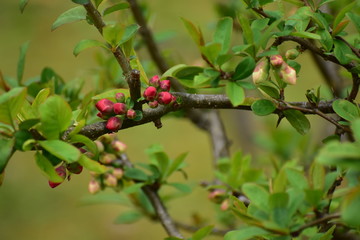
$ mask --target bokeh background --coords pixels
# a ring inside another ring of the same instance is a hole
[[[54,189],[49,187],[45,178],[37,168],[32,153],[16,153],[7,167],[5,180],[0,189],[0,240],[26,239],[31,240],[68,240],[163,239],[166,235],[160,224],[145,219],[131,225],[118,225],[113,222],[119,214],[128,209],[118,204],[83,204],[84,198],[88,199],[87,185],[90,177],[87,171]],[[30,0],[24,14],[20,13],[17,0],[1,0],[0,5],[0,69],[5,76],[16,76],[16,67],[20,45],[29,40],[30,45],[26,59],[25,79],[39,75],[44,67],[51,67],[67,81],[78,77],[85,78],[87,87],[91,87],[93,80],[91,74],[96,65],[94,58],[96,49],[83,52],[77,58],[72,55],[73,46],[82,39],[100,39],[97,30],[84,22],[67,24],[52,32],[50,30],[52,23],[61,13],[75,6],[71,1]],[[164,127],[158,130],[151,124],[120,131],[119,138],[127,144],[129,157],[135,162],[146,162],[147,158],[144,150],[152,144],[162,144],[171,157],[176,157],[179,153],[188,152],[187,165],[188,181],[194,188],[192,194],[172,201],[169,206],[169,211],[173,217],[184,222],[190,222],[191,215],[196,214],[209,219],[208,223],[213,225],[214,207],[207,199],[207,192],[197,186],[201,180],[211,180],[213,176],[211,166],[212,159],[210,142],[206,134],[198,129],[188,121],[180,119],[166,118],[163,122]],[[232,143],[231,152],[239,150],[254,155],[254,165],[268,166],[270,152],[276,148],[288,152],[289,156],[305,161],[310,159],[314,142],[333,130],[323,120],[315,121],[315,117],[310,117],[312,124],[312,132],[306,136],[300,136],[284,122],[275,130],[276,116],[271,116],[264,118],[254,117],[252,113],[224,110],[221,114]],[[161,48],[175,63],[202,64],[197,50],[182,24],[180,17],[189,19],[201,27],[207,39],[211,38],[214,25],[218,16],[214,8],[215,0],[154,0],[146,2],[152,12],[151,25],[156,33],[166,32],[173,37],[161,44]],[[306,89],[319,87],[323,82],[309,55],[305,53],[298,59],[303,68],[296,88],[291,86],[285,95],[289,101],[304,101]],[[272,145],[269,141],[275,136],[278,142]],[[179,174],[173,179],[185,182]],[[112,195],[112,190],[105,193]],[[141,55],[146,59],[146,54]]]

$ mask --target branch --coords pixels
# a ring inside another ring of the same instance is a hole
[[[138,101],[139,98],[141,98],[141,88],[140,77],[140,73],[139,71],[134,69],[134,70],[131,71],[129,82],[130,97],[134,103],[134,109],[137,110],[142,110],[142,104],[139,102]]]
[[[354,73],[352,73],[353,84],[352,87],[351,91],[348,98],[347,99],[352,102],[356,97],[358,93],[359,89],[360,81],[359,75]]]

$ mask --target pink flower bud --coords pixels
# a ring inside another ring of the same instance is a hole
[[[100,158],[99,161],[104,164],[108,164],[107,165],[112,163],[116,158],[116,156],[115,155],[110,153],[105,153],[107,154],[103,154]]]
[[[119,180],[123,177],[124,173],[124,171],[120,168],[114,168],[113,172],[111,173]]]
[[[229,207],[229,201],[230,200],[226,199],[221,203],[220,208],[222,211],[226,211]]]
[[[162,104],[168,105],[167,104],[171,103],[172,99],[172,94],[171,94],[168,92],[161,92],[160,94],[159,92],[158,101],[161,105]]]
[[[125,104],[123,103],[115,103],[113,107],[114,109],[114,113],[118,115],[121,115],[126,113],[127,109]]]
[[[295,85],[297,80],[296,73],[295,69],[289,66],[288,64],[284,63],[281,68],[280,71],[280,76],[283,80],[286,83],[291,85]]]
[[[270,58],[270,62],[272,66],[278,68],[276,67],[280,67],[283,63],[284,61],[281,55],[272,55]]]
[[[62,165],[58,167],[55,170],[58,175],[64,180],[65,180],[66,176],[66,168]],[[48,181],[49,186],[52,188],[54,188],[61,184],[64,181],[60,182],[56,182]]]
[[[96,104],[97,105],[95,105],[98,110],[103,114],[101,115],[108,115],[113,113],[113,107],[114,103],[113,102],[109,100],[104,98],[104,99],[99,100]]]
[[[136,117],[136,113],[134,109],[129,109],[127,112],[127,118],[130,119],[134,119]]]
[[[149,83],[152,87],[153,86],[156,88],[159,86],[160,78],[158,75],[153,76],[149,81]]]
[[[94,142],[96,145],[98,149],[98,150],[100,153],[104,151],[105,148],[102,142],[97,140],[94,141]]]
[[[112,174],[107,174],[105,175],[104,184],[107,186],[112,187],[116,187],[117,185],[117,178]]]
[[[269,69],[269,63],[267,59],[260,61],[256,66],[252,74],[253,81],[255,85],[259,84],[267,80],[268,79]]]
[[[169,91],[171,86],[171,84],[170,80],[164,80],[160,81],[160,88],[165,91]]]
[[[119,153],[125,152],[126,148],[127,148],[126,144],[125,144],[122,142],[118,140],[114,140],[111,144],[113,148],[116,152],[121,152]]]
[[[216,189],[212,191],[211,191],[208,196],[208,199],[216,203],[220,203],[226,196],[226,191],[222,189]]]
[[[175,103],[177,98],[175,97],[177,96],[172,95],[171,103]]]
[[[120,129],[122,124],[122,120],[117,117],[111,117],[107,120],[106,124],[106,128],[111,131],[116,131]]]
[[[157,94],[157,91],[155,87],[151,86],[150,86],[146,88],[143,95],[145,99],[149,101],[153,101],[155,98]]]
[[[101,188],[99,182],[94,179],[90,180],[88,187],[88,191],[92,194],[95,194],[100,191]]]
[[[288,50],[287,50],[285,55],[287,59],[293,60],[297,58],[299,54],[299,51],[296,49],[290,49]]]
[[[125,101],[125,95],[122,93],[116,93],[115,98],[118,103],[124,103]]]
[[[80,174],[82,172],[83,168],[84,167],[79,164],[80,163],[75,162],[73,163],[71,163],[66,166],[67,170],[72,173],[75,174]]]
[[[158,105],[158,101],[155,100],[148,103],[148,104],[150,108],[156,108]]]

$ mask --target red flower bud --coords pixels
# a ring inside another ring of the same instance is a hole
[[[158,101],[154,100],[154,101],[148,103],[149,107],[152,108],[156,108],[158,105]]]
[[[118,103],[122,103],[125,102],[125,95],[122,93],[116,93],[115,98]]]
[[[122,122],[122,120],[117,117],[111,117],[107,120],[106,125],[106,127],[107,129],[112,131],[116,131],[121,128]]]
[[[117,114],[121,115],[126,113],[127,109],[125,104],[123,103],[115,103],[113,107],[114,109],[114,113]]]
[[[156,89],[159,85],[160,79],[161,78],[157,75],[153,76],[149,81],[149,85],[154,86]]]
[[[62,166],[57,167],[55,170],[60,177],[64,180],[66,177],[66,169],[65,167],[61,165]],[[52,188],[54,188],[61,184],[64,181],[60,182],[56,182],[48,181],[49,186]]]
[[[170,80],[164,80],[160,81],[160,88],[165,91],[169,91],[171,86],[171,84]]]
[[[96,104],[96,108],[103,114],[101,115],[108,115],[113,113],[113,107],[114,103],[113,102],[109,100],[104,98],[104,99],[99,100]]]
[[[68,171],[74,174],[80,174],[82,172],[83,168],[84,167],[79,164],[80,163],[75,162],[73,163],[68,164],[66,168],[68,169]]]
[[[127,118],[132,119],[134,119],[136,117],[136,113],[134,109],[129,109],[127,112]]]
[[[171,94],[168,92],[161,92],[160,94],[159,92],[158,101],[161,105],[162,104],[168,105],[167,104],[171,103],[172,99],[172,94]]]
[[[99,182],[98,183],[95,179],[91,179],[93,180],[90,180],[88,187],[89,192],[92,194],[94,194],[100,191],[101,188]]]
[[[150,86],[146,88],[143,95],[145,99],[149,101],[153,101],[155,99],[157,92],[156,88],[152,86]]]
[[[172,95],[171,103],[175,103],[177,98],[175,97],[177,96]]]
[[[272,55],[270,58],[270,62],[272,66],[276,67],[280,67],[283,63],[284,61],[281,55]]]

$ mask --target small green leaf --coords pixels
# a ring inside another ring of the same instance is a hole
[[[243,183],[242,189],[244,193],[249,199],[251,203],[252,204],[256,206],[262,210],[266,212],[269,210],[268,202],[269,196],[269,194],[264,188],[257,184],[253,183],[245,183],[244,185]]]
[[[353,120],[351,124],[351,129],[352,127],[354,137],[357,143],[360,143],[360,118],[356,118],[358,119]]]
[[[39,110],[40,114],[41,124],[40,128],[44,136],[48,139],[58,139],[61,133],[67,129],[71,123],[72,113],[71,109],[67,102],[60,96],[50,96],[41,106],[40,104]]]
[[[254,226],[248,226],[250,227],[245,227],[240,230],[237,230],[231,231],[225,234],[224,239],[225,240],[246,240],[251,239],[254,237],[258,237],[265,236],[269,234],[267,231],[262,228]]]
[[[209,61],[213,64],[216,64],[216,61],[219,56],[221,52],[222,46],[220,43],[214,42],[210,42],[200,48],[201,52],[207,59]]]
[[[81,154],[78,160],[78,163],[88,170],[94,172],[98,174],[102,174],[106,172],[107,172],[107,170],[106,166],[100,164],[100,163],[89,158],[86,155],[82,154]]]
[[[94,0],[94,2],[97,9],[98,7],[103,1],[104,0],[102,0]]]
[[[305,198],[308,203],[315,208],[317,207],[320,202],[322,198],[323,192],[322,190],[314,189],[305,189]]]
[[[38,108],[38,107],[45,102],[48,97],[50,94],[50,88],[45,88],[41,90],[40,90],[36,96],[31,106],[32,106],[33,110],[34,108],[36,112]]]
[[[10,139],[0,138],[0,174],[3,173],[4,170],[8,162],[11,157],[13,152],[13,148],[15,143],[15,139],[14,138]]]
[[[359,118],[360,114],[360,112],[357,106],[356,106],[352,103],[346,100],[338,99],[339,100],[335,100],[332,105],[334,111],[341,117],[346,120],[351,121],[356,120],[354,119]]]
[[[59,140],[48,140],[44,141],[39,141],[40,146],[44,148],[47,151],[58,158],[68,163],[77,162],[80,156],[81,155],[79,150],[75,147],[63,141]]]
[[[261,84],[258,86],[261,91],[262,91],[267,95],[273,98],[278,99],[280,98],[279,90],[277,88],[267,85]]]
[[[147,181],[148,180],[148,176],[141,170],[136,168],[127,168],[124,173],[124,176],[131,179],[143,181]]]
[[[27,50],[29,46],[29,42],[27,42],[23,44],[20,49],[20,53],[17,68],[17,79],[19,87],[21,85],[21,81],[23,77],[24,70],[25,64],[25,58]]]
[[[50,161],[43,155],[39,152],[36,152],[35,157],[36,163],[39,168],[49,180],[55,183],[59,183],[64,181],[64,179],[59,176],[56,171],[54,167]]]
[[[0,95],[0,122],[10,125],[13,125],[13,121],[14,121],[22,106],[26,100],[25,99],[27,91],[27,89],[22,87],[18,87],[10,90],[10,91]]]
[[[184,18],[181,18],[181,19],[183,22],[190,35],[198,47],[203,46],[204,46],[204,41],[202,33],[200,29],[196,27],[193,23],[188,20]]]
[[[23,13],[25,9],[26,5],[27,7],[28,1],[29,0],[20,0],[19,5],[20,12]]]
[[[271,217],[273,221],[277,224],[282,227],[288,227],[288,226],[290,222],[290,218],[287,205],[288,207],[289,198],[288,194],[283,192],[284,193],[274,193],[270,195],[269,200],[269,205],[271,209]]]
[[[287,110],[283,111],[284,114],[286,118],[289,122],[299,133],[303,135],[307,133],[309,131],[310,127],[310,123],[309,121],[303,113],[297,110],[289,109],[291,110]]]
[[[294,32],[289,35],[300,37],[303,38],[307,38],[311,39],[320,40],[321,38],[321,36],[317,34],[308,32]]]
[[[245,99],[245,94],[244,89],[240,86],[235,83],[237,82],[228,81],[226,85],[226,94],[230,100],[233,106],[237,106],[243,103]]]
[[[228,51],[230,47],[232,33],[233,25],[233,19],[230,17],[226,17],[221,19],[220,19],[217,24],[213,38],[213,41],[221,44],[221,50],[220,54],[226,54]]]
[[[246,57],[242,59],[242,60],[236,67],[234,75],[232,77],[233,80],[239,80],[244,79],[250,76],[252,73],[254,69],[256,64],[255,60],[251,57]]]
[[[79,43],[78,42],[74,48],[73,53],[76,56],[83,51],[89,48],[100,46],[106,49],[108,49],[106,45],[103,43],[96,40],[87,39],[83,39],[85,40],[81,40]]]
[[[358,32],[360,32],[360,16],[357,14],[350,12],[349,12],[345,14],[347,15],[345,16],[349,17],[349,18],[355,26]]]
[[[117,224],[128,224],[133,223],[139,220],[143,217],[143,214],[142,214],[137,211],[128,211],[123,213],[115,219],[114,223]]]
[[[170,176],[176,171],[180,169],[183,164],[186,157],[188,153],[184,153],[180,154],[174,161],[172,161],[169,167],[167,172],[166,177]]]
[[[333,24],[333,29],[334,29],[338,26],[345,16],[346,13],[351,11],[355,5],[356,3],[357,5],[357,1],[354,1],[352,2],[346,6],[342,8],[338,14],[335,18]]]
[[[85,145],[89,151],[95,155],[96,157],[98,154],[98,150],[97,146],[92,140],[87,137],[83,135],[77,134],[71,136],[70,141],[72,143],[81,143]]]
[[[56,19],[51,28],[52,31],[64,24],[65,24],[87,19],[86,18],[86,11],[84,7],[82,6],[79,6],[72,8],[63,13]]]
[[[276,110],[276,106],[272,101],[265,99],[261,99],[256,101],[251,105],[251,108],[254,113],[255,114],[259,116],[264,116],[268,115],[272,113]]]
[[[310,169],[310,182],[313,189],[319,189],[323,190],[325,185],[325,171],[324,167],[315,161],[314,161],[311,166]]]
[[[129,3],[125,2],[120,2],[122,3],[119,3],[110,7],[106,8],[103,13],[103,16],[105,16],[116,11],[117,11],[129,8]]]
[[[308,184],[307,180],[305,177],[303,172],[296,169],[288,168],[285,169],[285,170],[287,177],[288,180],[291,186],[297,189],[304,189],[309,187]]]
[[[350,194],[347,194],[344,200],[341,211],[342,213],[341,218],[349,225],[355,227],[359,227],[360,225],[360,213],[359,215],[360,209],[360,187],[356,187],[358,188],[354,188]]]
[[[238,14],[238,19],[242,28],[243,32],[244,43],[247,44],[253,44],[254,42],[253,32],[250,26],[250,24],[249,19],[242,14]]]
[[[126,42],[132,38],[137,32],[140,27],[140,26],[136,24],[132,24],[132,25],[127,26],[125,29],[121,39],[117,44],[117,46],[118,46],[125,43]]]
[[[186,184],[180,183],[167,183],[168,186],[171,186],[184,193],[191,193],[192,190],[190,186]]]
[[[203,227],[195,232],[192,237],[192,240],[201,240],[208,236],[209,235],[210,235],[214,227],[213,225],[209,225],[211,226],[207,226]]]
[[[334,39],[334,54],[337,59],[338,59],[341,64],[349,64],[347,63],[351,62],[351,58],[347,57],[347,54],[351,55],[353,54],[352,51],[348,45],[344,42],[340,40],[336,39]]]

